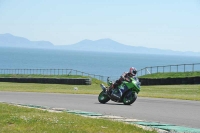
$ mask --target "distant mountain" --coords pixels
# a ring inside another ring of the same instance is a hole
[[[115,52],[120,53],[118,52],[125,53],[132,53],[149,54],[153,54],[172,55],[183,55],[200,56],[200,52],[193,52],[189,51],[185,52],[169,50],[160,49],[154,48],[150,48],[138,46],[131,46],[123,44],[120,43],[115,41],[108,38],[106,39],[102,39],[94,41],[90,40],[84,40],[74,44],[68,45],[55,45],[48,41],[31,41],[27,39],[22,37],[18,37],[7,33],[8,34],[0,34],[0,47],[13,47],[32,48],[39,48],[58,49],[67,50],[86,51],[106,52]]]
[[[128,48],[133,46],[131,46],[125,45],[117,42],[110,39],[102,39],[94,41],[88,40],[84,40],[74,44],[70,45],[64,45],[63,48],[71,50],[75,50],[92,51],[109,52],[117,52],[124,51],[124,53],[127,49]]]
[[[14,36],[10,34],[6,33],[8,34],[0,34],[0,46],[13,47],[17,47],[32,48],[45,48],[54,46],[51,42],[45,41],[31,41],[25,38],[21,37]]]
[[[119,43],[110,39],[102,39],[94,41],[90,40],[84,40],[74,44],[61,46],[63,50],[64,49],[70,50],[85,51],[90,51],[107,52],[114,52],[129,53],[133,53],[150,54],[156,54],[173,55],[187,55],[200,56],[200,52],[191,52],[189,51],[185,52],[169,50],[166,50],[154,48],[150,48],[138,46],[131,46]]]

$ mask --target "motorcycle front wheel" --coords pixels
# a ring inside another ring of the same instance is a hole
[[[137,94],[135,92],[129,91],[124,95],[123,100],[123,102],[125,105],[129,105],[133,103],[133,101],[134,103],[137,98]]]
[[[110,99],[106,93],[106,92],[103,91],[99,94],[98,99],[99,102],[104,104],[110,100]]]

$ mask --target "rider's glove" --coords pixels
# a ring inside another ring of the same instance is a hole
[[[126,77],[128,78],[125,78],[125,81],[130,82],[131,81],[130,78]]]

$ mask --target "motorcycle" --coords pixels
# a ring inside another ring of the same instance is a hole
[[[101,89],[102,87],[102,92],[99,94],[98,99],[99,102],[104,104],[111,100],[115,102],[124,103],[124,105],[130,105],[135,102],[136,98],[137,100],[137,95],[140,91],[140,87],[141,83],[140,83],[138,78],[136,77],[134,77],[130,78],[130,81],[122,81],[122,83],[111,91],[110,93],[108,90],[108,88],[113,85],[113,82],[109,80],[109,76],[107,79],[107,83],[108,87],[104,87],[106,86],[104,84],[100,84]]]

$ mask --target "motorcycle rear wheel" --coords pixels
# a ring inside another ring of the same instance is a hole
[[[104,104],[110,100],[110,99],[106,93],[106,92],[103,91],[99,94],[98,99],[99,102]]]
[[[135,101],[137,98],[137,94],[135,92],[129,91],[124,95],[123,100],[122,100],[125,105],[131,105],[134,101],[135,103]]]

